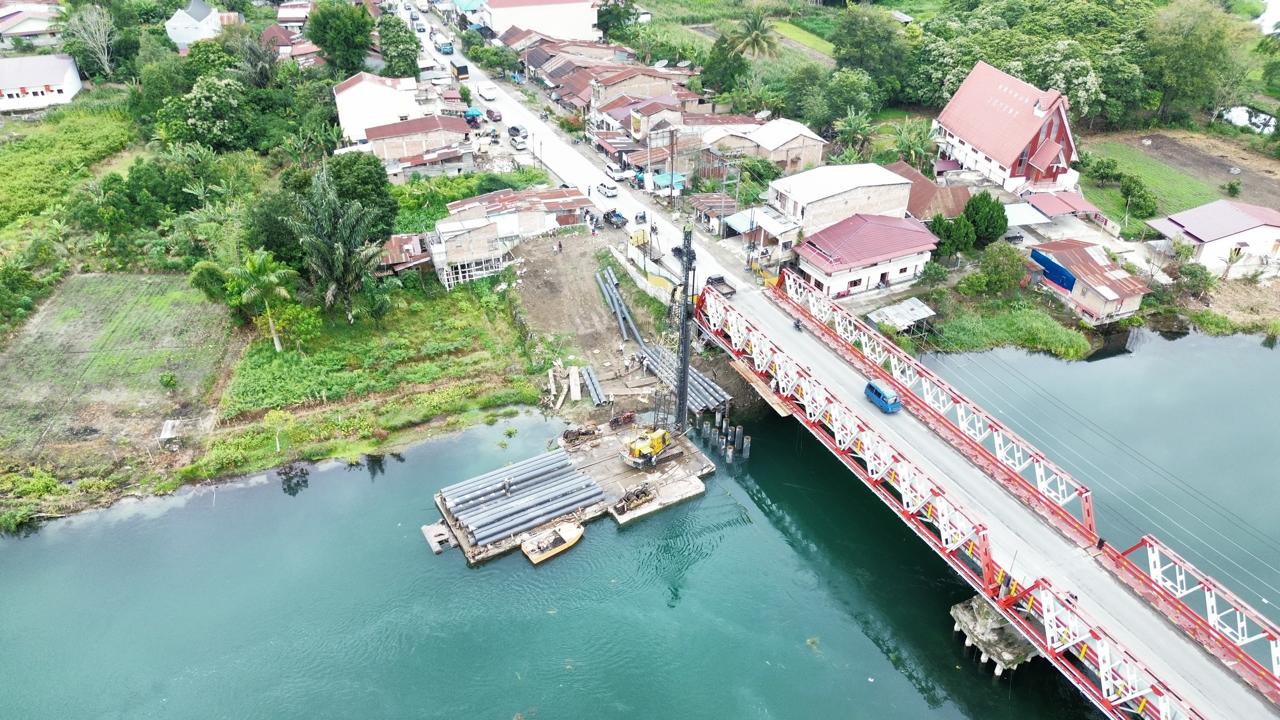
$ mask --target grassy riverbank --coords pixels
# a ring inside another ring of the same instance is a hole
[[[5,378],[6,401],[0,424],[0,529],[9,533],[29,523],[111,504],[122,497],[170,492],[184,483],[253,472],[298,460],[349,459],[480,422],[495,422],[514,406],[539,404],[537,380],[555,358],[554,348],[525,332],[520,303],[513,290],[499,289],[510,278],[495,278],[446,293],[430,275],[420,287],[415,276],[396,295],[393,309],[380,325],[363,318],[352,326],[339,317],[322,320],[313,338],[276,354],[269,339],[251,339],[247,327],[227,334],[225,310],[207,303],[181,276],[96,275],[71,277],[27,325],[6,356],[4,366],[22,375]],[[156,440],[163,419],[178,421],[177,438],[161,446]],[[132,287],[133,300],[103,300],[103,294]]]

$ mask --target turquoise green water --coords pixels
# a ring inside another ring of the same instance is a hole
[[[960,581],[792,420],[764,419],[749,427],[755,443],[751,461],[716,472],[706,496],[619,531],[608,520],[594,523],[574,550],[537,569],[517,554],[471,570],[457,553],[432,556],[418,527],[437,518],[430,495],[441,486],[542,450],[562,425],[526,415],[419,446],[399,458],[283,479],[277,476],[130,504],[49,524],[31,537],[0,539],[0,718],[957,718],[988,719],[1093,717],[1081,698],[1044,663],[1033,663],[998,681],[952,635],[948,607],[970,595]],[[1083,373],[1129,390],[1145,381],[1125,372],[1127,358],[1074,367],[1014,353],[1001,359],[1042,379]],[[1204,363],[1209,352],[1233,353],[1231,382],[1255,382],[1273,372],[1272,354],[1251,366],[1252,346],[1195,342],[1182,362]],[[1121,428],[1137,443],[1149,432],[1170,438],[1170,429],[1148,417]],[[1221,489],[1215,476],[1188,473],[1205,491]],[[1147,393],[1177,407],[1179,389]],[[509,426],[519,430],[506,450],[498,446]],[[1182,351],[1152,344],[1138,353]],[[1152,450],[1181,449],[1174,439]]]

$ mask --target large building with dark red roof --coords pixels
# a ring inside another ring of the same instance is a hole
[[[1149,226],[1171,241],[1191,245],[1192,259],[1216,274],[1224,274],[1230,278],[1241,278],[1257,274],[1261,277],[1274,277],[1280,274],[1280,210],[1232,200],[1220,200],[1147,222]]]
[[[1076,155],[1076,147],[1070,130],[1068,99],[1057,90],[1042,90],[982,62],[977,62],[933,124],[941,161],[952,160],[966,170],[976,171],[1011,192],[1035,190],[1075,189],[1079,174],[1069,168]]]

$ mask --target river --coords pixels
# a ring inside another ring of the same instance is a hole
[[[947,608],[970,594],[965,586],[793,421],[767,417],[752,424],[753,458],[715,473],[706,496],[621,531],[601,520],[571,552],[536,570],[517,554],[471,570],[456,553],[432,556],[417,528],[436,517],[430,494],[441,486],[541,450],[563,425],[528,413],[366,463],[197,489],[53,522],[28,537],[0,539],[0,701],[6,718],[579,718],[583,717],[792,718],[872,717],[1066,720],[1094,716],[1081,697],[1042,661],[995,681],[953,634]],[[1243,448],[1228,428],[1254,439],[1274,417],[1264,392],[1245,392],[1272,382],[1277,357],[1250,338],[1164,340],[1144,332],[1131,355],[1078,365],[1007,351],[931,360],[960,385],[980,366],[1000,375],[1016,369],[1070,400],[1078,412],[1106,412],[1124,441],[1179,470],[1178,476],[1224,503],[1245,499],[1250,522],[1276,504],[1259,502],[1271,476],[1258,453],[1231,457],[1231,477],[1214,471],[1214,458]],[[996,409],[1024,408],[1048,428],[1055,417],[1029,398]]]

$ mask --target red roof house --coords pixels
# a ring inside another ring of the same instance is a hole
[[[803,239],[795,250],[801,272],[829,296],[840,297],[855,293],[909,284],[914,281],[937,245],[937,238],[919,220],[889,216],[856,214]]]
[[[1045,287],[1061,296],[1089,324],[1108,323],[1134,315],[1140,307],[1142,296],[1149,292],[1147,285],[1113,262],[1101,246],[1074,239],[1066,239],[1036,244],[1031,253],[1031,259],[1043,268]]]
[[[888,170],[911,181],[911,186],[907,209],[911,216],[922,221],[927,221],[940,214],[947,219],[952,219],[961,215],[971,196],[971,188],[964,186],[941,186],[904,161],[899,161],[886,166]]]
[[[934,123],[935,136],[942,160],[954,160],[965,169],[978,172],[1012,192],[1033,189],[1074,189],[1079,174],[1069,168],[1076,155],[1076,147],[1070,131],[1068,99],[1057,90],[1042,90],[980,61],[972,69]]]
[[[1246,277],[1258,272],[1264,278],[1280,275],[1280,210],[1232,200],[1219,200],[1201,206],[1148,222],[1149,226],[1170,240],[1190,244],[1193,249],[1193,259],[1213,272],[1232,278]]]

